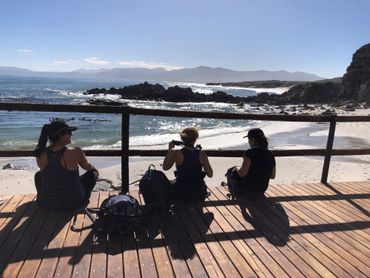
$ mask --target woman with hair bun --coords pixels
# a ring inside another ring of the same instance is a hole
[[[199,136],[198,130],[194,127],[189,127],[182,130],[180,134],[181,141],[180,143],[185,146],[179,150],[173,150],[177,142],[172,140],[169,144],[168,151],[163,162],[163,169],[168,170],[175,164],[176,166],[174,187],[175,195],[185,201],[202,201],[205,199],[207,192],[207,188],[204,180],[205,174],[209,177],[213,177],[213,170],[209,162],[207,154],[194,144]]]
[[[238,167],[234,167],[229,169],[227,174],[228,180],[227,182],[232,194],[239,195],[255,196],[262,195],[267,189],[270,179],[274,179],[276,174],[276,164],[274,156],[271,151],[268,150],[268,141],[261,129],[257,128],[252,128],[245,137],[248,137],[248,142],[251,148],[244,153],[242,166]]]
[[[82,207],[88,203],[92,190],[95,185],[98,178],[99,174],[95,167],[89,163],[82,149],[77,147],[73,148],[67,146],[71,141],[72,131],[76,131],[77,127],[70,126],[62,120],[57,118],[52,120],[51,124],[45,124],[42,129],[37,146],[33,152],[40,170],[35,175],[35,183],[37,191],[37,202],[40,207],[46,209],[73,209]],[[79,177],[79,166],[87,172]],[[48,141],[50,141],[49,147],[46,147]]]

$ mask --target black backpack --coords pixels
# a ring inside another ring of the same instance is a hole
[[[139,183],[140,192],[143,196],[145,204],[151,204],[155,203],[157,207],[163,210],[169,210],[175,204],[171,188],[171,183],[163,172],[155,169],[155,167],[152,163],[148,168],[148,169],[144,174]]]
[[[104,234],[111,236],[116,234],[123,235],[138,229],[142,223],[144,214],[143,212],[143,208],[134,197],[127,195],[112,195],[103,201],[99,209],[94,209],[84,208],[87,215],[93,223],[91,226],[98,237]],[[76,213],[71,229],[75,231],[79,230],[75,227],[76,217]],[[91,214],[96,213],[97,215],[97,219]]]
[[[117,233],[121,234],[121,235],[134,230],[138,228],[141,223],[143,216],[143,212],[141,207],[137,200],[133,197],[129,195],[115,195],[111,196],[103,201],[97,214],[98,217],[95,223],[95,227],[98,233],[102,233],[113,234]]]

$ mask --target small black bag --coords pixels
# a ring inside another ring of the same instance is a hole
[[[236,171],[236,166],[232,166],[234,167],[229,168],[226,173],[225,176],[227,179],[227,183],[228,189],[233,199],[239,194],[239,186],[240,178]]]
[[[165,210],[169,210],[174,203],[173,195],[171,189],[171,183],[163,172],[155,169],[155,167],[152,163],[148,168],[148,169],[143,176],[139,183],[139,187],[140,191],[144,198],[145,204],[155,203],[160,209]]]
[[[141,226],[144,214],[143,212],[143,208],[134,197],[127,195],[112,195],[103,201],[99,209],[90,209],[85,207],[84,211],[94,224],[88,227],[92,227],[98,237],[104,234],[111,236],[118,234],[122,235],[136,230]],[[71,229],[74,231],[80,231],[75,226],[77,214],[76,212]],[[97,219],[91,214],[96,213],[97,215]]]

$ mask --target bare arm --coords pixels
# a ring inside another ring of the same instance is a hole
[[[78,158],[78,163],[83,169],[87,171],[92,170],[97,170],[93,165],[89,163],[84,152],[83,152],[81,148],[75,148],[74,152],[75,151]]]
[[[240,168],[238,168],[237,172],[240,177],[243,177],[247,175],[250,168],[251,162],[251,160],[247,157],[244,156],[243,158],[243,162]]]
[[[168,148],[168,152],[167,152],[162,165],[163,170],[168,170],[172,167],[176,160],[175,156],[176,156],[174,149],[173,151],[174,146],[175,146],[173,142],[170,142]]]
[[[205,152],[201,151],[200,154],[200,162],[202,165],[208,177],[212,177],[213,175],[213,170],[209,162],[209,160],[207,154]]]
[[[46,152],[42,153],[39,157],[36,157],[36,160],[38,167],[41,169],[39,170],[43,170],[46,166],[47,162],[47,157],[45,153]]]

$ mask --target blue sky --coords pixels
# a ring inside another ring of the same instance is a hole
[[[370,42],[370,0],[183,0],[65,0],[61,1],[41,0],[1,0],[0,5],[0,66],[14,66],[43,71],[67,71],[82,68],[88,69],[126,67],[146,67],[151,68],[160,66],[170,69],[201,66],[222,67],[238,70],[276,70],[299,71],[317,74],[323,77],[335,77],[343,75],[352,58],[352,54],[362,45]]]

